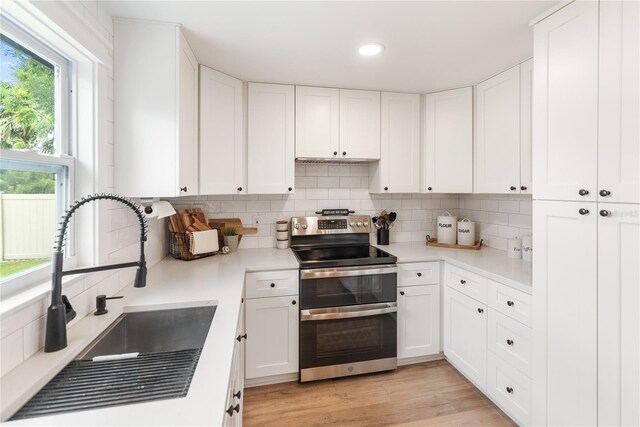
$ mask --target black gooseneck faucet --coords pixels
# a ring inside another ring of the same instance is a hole
[[[137,267],[134,283],[134,287],[145,287],[147,271],[144,249],[144,244],[147,239],[147,232],[148,226],[145,218],[139,206],[128,198],[117,195],[103,193],[86,196],[77,201],[65,211],[57,237],[52,258],[52,281],[51,304],[48,308],[46,325],[45,346],[45,352],[53,352],[61,350],[67,346],[67,335],[66,324],[75,318],[76,314],[66,296],[62,295],[62,276],[69,275],[132,267]],[[63,271],[63,261],[64,255],[63,250],[69,221],[78,208],[88,203],[97,200],[109,200],[119,202],[125,205],[135,212],[140,225],[140,254],[139,261],[92,267]]]

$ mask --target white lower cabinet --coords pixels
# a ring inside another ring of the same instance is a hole
[[[444,292],[444,352],[446,357],[468,378],[479,388],[484,392],[486,384],[487,329],[487,309],[485,305],[445,285]]]
[[[528,376],[531,376],[531,369],[532,333],[530,328],[513,319],[494,310],[490,309],[488,320],[488,349]]]
[[[440,317],[440,285],[430,285],[399,287],[397,296],[398,306],[398,359],[406,358],[425,356],[439,353]]]
[[[487,361],[487,393],[491,399],[498,404],[520,425],[530,425],[531,395],[531,380],[521,372],[489,351]]]
[[[298,322],[299,316],[298,295],[248,299],[246,305],[247,340],[246,351],[246,379],[293,373],[298,372]]]
[[[245,348],[244,331],[244,301],[240,311],[235,337],[236,336],[233,354],[230,379],[225,406],[225,413],[222,425],[225,427],[231,427],[242,426],[242,419],[244,387],[244,352]]]

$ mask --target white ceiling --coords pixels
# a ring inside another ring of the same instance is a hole
[[[414,2],[385,1],[379,2],[269,2],[159,1],[109,1],[106,6],[113,16],[182,23],[186,37],[200,63],[247,81],[251,81],[423,93],[472,85],[532,56],[532,30],[528,24],[530,20],[554,5],[557,1],[436,1]],[[357,52],[358,46],[368,42],[382,43],[387,49],[377,57],[362,57]]]

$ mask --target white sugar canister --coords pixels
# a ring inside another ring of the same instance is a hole
[[[457,232],[456,228],[457,224],[457,217],[452,215],[448,212],[444,212],[442,215],[437,217],[437,240],[439,243],[452,244],[456,243]]]
[[[475,223],[471,221],[467,218],[465,218],[457,223],[457,240],[459,245],[463,245],[472,246],[475,244]]]
[[[532,243],[532,236],[522,236],[522,259],[531,263],[533,254]]]
[[[522,257],[522,242],[520,239],[516,238],[511,238],[513,239],[508,239],[507,246],[508,257],[510,258],[517,259],[521,259]]]

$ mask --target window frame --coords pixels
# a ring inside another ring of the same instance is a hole
[[[0,16],[0,25],[3,34],[21,46],[54,65],[55,90],[54,131],[55,154],[51,155],[38,153],[33,151],[24,151],[1,149],[0,154],[3,161],[21,163],[20,170],[37,172],[45,165],[57,167],[65,167],[67,172],[64,178],[64,192],[61,197],[56,197],[56,214],[58,218],[64,213],[65,207],[71,203],[75,196],[75,157],[77,153],[76,136],[73,125],[75,121],[72,115],[76,110],[74,88],[76,84],[74,63],[32,34],[5,17]],[[51,263],[47,262],[0,280],[0,299],[17,294],[43,282],[49,278],[51,270]],[[67,234],[67,243],[65,247],[65,266],[70,267],[77,265],[75,230],[73,222],[71,222]],[[56,179],[56,185],[60,184]]]

